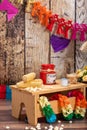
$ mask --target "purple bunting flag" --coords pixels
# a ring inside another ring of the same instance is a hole
[[[60,51],[64,49],[69,45],[70,41],[70,39],[68,39],[54,35],[53,34],[50,38],[50,42],[53,48],[54,52],[56,52]]]

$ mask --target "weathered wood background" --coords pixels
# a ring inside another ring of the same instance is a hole
[[[79,24],[83,23],[86,23],[87,25],[87,3],[86,5],[87,0],[76,0],[76,13],[77,11],[76,16],[76,22],[81,23]],[[82,53],[79,48],[80,48],[83,43],[84,42],[78,41],[76,41],[76,56],[75,54],[76,58],[75,56],[76,60],[74,61],[76,61],[75,65],[76,63],[76,69],[81,68],[83,68],[83,66],[87,65],[87,53]]]
[[[62,77],[63,77],[68,73],[74,72],[75,68],[77,69],[82,67],[87,64],[86,58],[87,60],[87,55],[80,52],[79,47],[83,44],[78,41],[71,41],[70,45],[65,49],[62,51],[55,53],[54,54],[52,47],[50,46],[49,39],[51,34],[52,36],[52,33],[48,32],[40,23],[35,21],[35,19],[31,17],[30,13],[25,13],[25,5],[24,5],[17,7],[19,8],[19,12],[17,16],[12,20],[9,23],[6,18],[6,12],[0,12],[0,83],[3,84],[1,83],[13,84],[21,80],[23,74],[25,74],[33,71],[37,73],[37,77],[39,77],[39,73],[41,64],[46,63],[51,63],[55,64],[55,68],[57,73],[57,78]],[[67,19],[71,19],[74,23],[75,21],[75,17],[77,22],[82,23],[86,23],[87,21],[87,14],[86,16],[87,11],[86,0],[41,0],[43,6],[44,5],[48,8],[46,9],[51,9],[53,13],[57,13],[61,17],[63,17]]]

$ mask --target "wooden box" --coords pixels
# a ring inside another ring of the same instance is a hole
[[[58,92],[65,92],[70,91],[75,89],[83,91],[83,94],[87,85],[82,83],[78,83],[76,84],[70,84],[69,86],[63,87],[60,85],[51,85],[53,86],[48,85],[44,85],[42,89],[40,90],[34,91],[30,91],[19,89],[14,85],[15,86],[11,86],[12,90],[12,116],[16,117],[14,118],[19,118],[20,112],[22,110],[22,106],[25,106],[26,114],[28,119],[28,123],[30,123],[32,125],[36,125],[38,120],[38,118],[43,117],[43,115],[41,111],[40,106],[38,102],[39,97],[43,95],[46,96],[51,95]],[[50,101],[50,103],[55,113],[57,114],[61,113],[61,109],[59,105],[58,101],[54,100],[55,101]],[[73,98],[69,98],[70,101],[73,108],[74,110],[75,104],[75,97],[71,97]]]
[[[53,109],[56,115],[57,114],[61,113],[61,108],[57,100],[52,100],[54,101],[50,101],[50,104]],[[40,106],[41,105],[37,104],[37,112],[38,118],[41,117],[43,117],[42,110],[41,112]],[[75,97],[70,97],[72,98],[69,98],[71,104],[73,109],[74,109],[75,105]]]

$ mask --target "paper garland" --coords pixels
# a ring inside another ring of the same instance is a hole
[[[82,93],[83,92],[81,92],[78,90],[73,90],[69,92],[67,96],[60,94],[54,94],[50,97],[49,98],[50,102],[52,100],[58,100],[59,105],[61,109],[62,114],[65,120],[69,121],[73,119],[74,118],[79,119],[83,119],[85,117],[87,105],[87,102]],[[46,121],[49,123],[54,123],[56,120],[57,119],[55,114],[52,108],[51,107],[50,103],[47,98],[48,97],[42,96],[41,96],[38,101],[39,101],[40,106],[43,114],[46,118]],[[75,108],[74,111],[69,100],[69,97],[76,97],[75,106]]]
[[[50,42],[53,48],[54,52],[56,52],[60,51],[64,49],[69,45],[70,41],[70,39],[62,38],[64,37],[59,37],[55,35],[52,35],[50,38]]]
[[[42,25],[46,26],[46,28],[50,31],[54,30],[53,29],[55,24],[57,25],[56,35],[57,34],[61,36],[62,34],[65,38],[74,40],[80,39],[81,41],[85,41],[86,39],[86,35],[85,37],[87,30],[87,25],[85,24],[80,24],[76,23],[72,24],[72,20],[70,20],[66,21],[65,18],[58,18],[60,17],[56,14],[51,14],[53,13],[49,10],[48,10],[43,6],[42,6],[40,2],[34,2],[33,5],[33,9],[32,7],[31,13],[32,17],[37,17]],[[69,38],[69,34],[71,31],[71,37]],[[78,34],[80,38],[77,37]],[[44,19],[44,23],[43,21]]]
[[[47,7],[41,6],[41,3],[39,2],[34,2],[33,5],[31,13],[32,17],[38,17],[39,20],[42,25],[47,26],[49,21],[49,19],[52,14],[52,12],[48,10],[48,12],[46,8]]]
[[[6,11],[7,13],[7,18],[9,22],[18,12],[18,9],[14,6],[7,0],[2,0],[4,1],[0,3],[0,10],[2,11]]]
[[[52,39],[54,39],[53,37],[55,36],[51,36],[50,41],[54,50],[54,52],[58,52],[58,51],[62,50],[67,47],[66,42],[63,42],[65,37],[65,39],[77,40],[77,39],[81,41],[85,41],[86,39],[87,28],[87,24],[80,24],[76,23],[72,24],[72,20],[70,20],[66,21],[65,18],[59,18],[58,14],[52,14],[51,10],[47,10],[45,6],[42,6],[40,2],[35,2],[35,0],[27,0],[26,8],[26,12],[29,12],[30,10],[31,4],[33,4],[33,6],[31,10],[31,15],[34,17],[38,17],[39,20],[41,24],[45,26],[49,31],[52,31],[53,30],[55,25],[56,25],[56,30],[55,30],[57,35],[60,35],[60,39],[62,35],[63,37],[63,38],[59,45],[55,42],[53,41],[56,41]],[[18,12],[18,9],[14,6],[7,0],[3,0],[0,4],[0,10],[2,11],[6,11],[7,13],[7,18],[9,22]],[[22,0],[15,0],[19,3],[22,4],[25,2]],[[81,51],[85,49],[82,48],[84,48],[86,44],[85,45],[81,47]],[[59,36],[56,36],[57,39],[59,39]],[[71,38],[69,35],[71,31]],[[61,44],[62,43],[64,44]]]
[[[57,24],[57,28],[56,33],[61,36],[62,34],[65,38],[69,39],[74,39],[72,40],[80,39],[81,41],[85,41],[86,39],[86,35],[85,37],[87,30],[87,24],[80,24],[76,23],[72,24],[72,20],[70,20],[66,21],[65,18],[58,18],[60,17],[56,14],[52,14],[51,10],[47,10],[45,6],[42,6],[40,2],[35,2],[35,0],[27,0],[26,11],[27,12],[29,11],[31,3],[32,5],[33,3],[33,7],[31,11],[33,13],[31,13],[33,17],[38,17],[39,20],[42,25],[46,26],[46,27],[49,31],[53,31],[52,30],[54,26],[54,24]],[[7,11],[7,16],[9,22],[18,12],[18,9],[14,6],[7,0],[2,0],[4,1],[0,3],[0,10],[3,11]],[[25,2],[22,0],[16,0],[17,3],[23,4]],[[70,35],[72,35],[71,38],[69,38],[69,32],[70,30],[72,34]],[[80,38],[77,37],[78,33],[80,36]]]
[[[58,94],[58,99],[62,112],[64,119],[70,121],[68,120],[72,120],[74,113],[73,115],[73,110],[68,97],[61,94]]]
[[[57,119],[55,114],[47,98],[48,97],[42,96],[41,96],[38,101],[39,101],[41,109],[43,114],[46,118],[46,121],[49,123],[54,123],[56,120]]]
[[[55,24],[57,25],[56,33],[60,35],[62,35],[66,38],[68,38],[69,32],[70,28],[71,30],[72,25],[72,21],[68,20],[67,22],[64,18],[58,18],[60,17],[56,14],[52,15],[51,16],[49,19],[49,23],[47,27],[46,28],[50,31],[52,31]]]
[[[74,117],[77,119],[83,119],[85,117],[87,105],[87,102],[82,93],[83,92],[81,92],[77,90],[74,90],[68,93],[68,97],[76,97],[76,101],[74,113]]]

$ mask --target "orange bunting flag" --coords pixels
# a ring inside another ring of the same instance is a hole
[[[49,21],[49,17],[53,14],[52,13],[51,11],[46,9],[46,7],[40,5],[42,4],[39,2],[34,2],[33,5],[31,15],[34,17],[38,17],[38,19],[42,25],[47,26]]]

